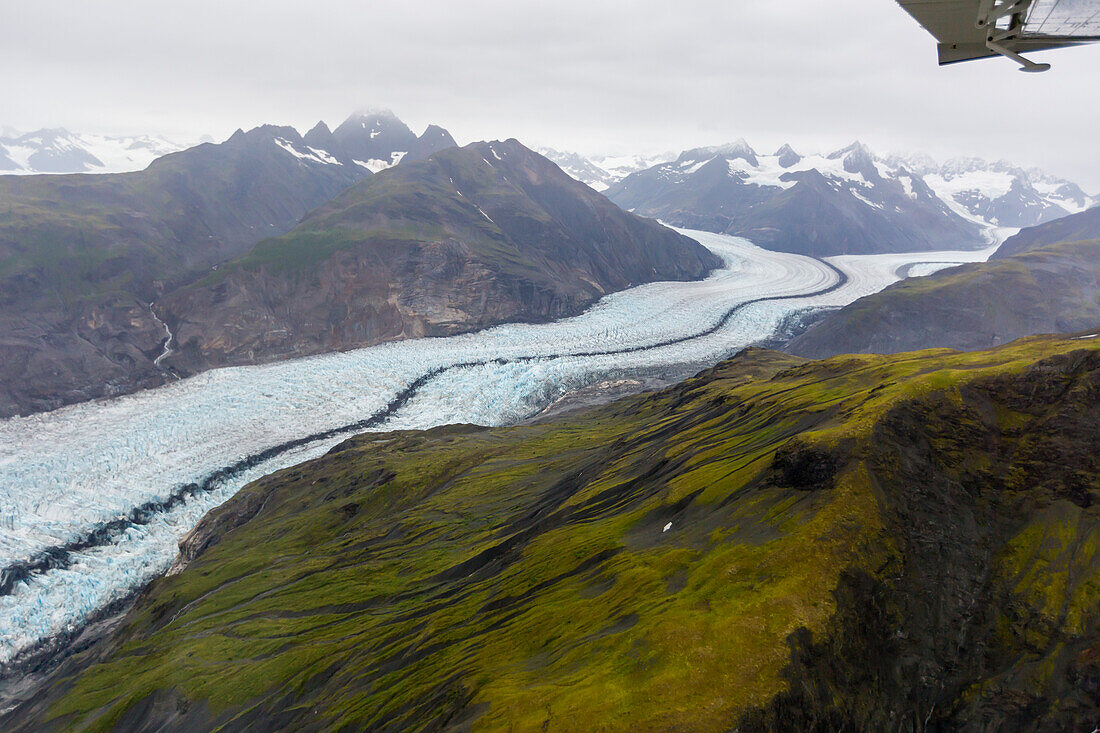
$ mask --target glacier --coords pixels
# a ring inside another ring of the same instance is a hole
[[[841,306],[896,282],[904,271],[987,259],[1011,230],[998,231],[987,250],[834,257],[823,260],[761,249],[744,239],[680,229],[719,255],[725,264],[703,281],[652,283],[609,295],[581,315],[546,324],[508,324],[472,334],[411,340],[258,366],[223,368],[133,395],[72,405],[50,412],[0,421],[0,665],[44,640],[77,631],[86,619],[164,572],[175,558],[178,541],[207,513],[253,479],[321,455],[351,434],[373,430],[418,429],[459,422],[496,426],[528,419],[571,390],[648,370],[713,364],[745,346],[770,336],[788,315],[811,308]]]

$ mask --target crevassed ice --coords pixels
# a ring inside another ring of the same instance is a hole
[[[530,416],[567,391],[610,375],[677,365],[713,363],[741,347],[770,335],[786,315],[812,306],[841,306],[896,281],[899,268],[918,262],[966,262],[986,259],[994,250],[835,257],[829,261],[849,275],[846,285],[823,296],[797,297],[835,284],[836,273],[816,259],[759,249],[744,239],[684,230],[720,256],[726,265],[702,282],[658,282],[607,296],[582,315],[547,324],[511,324],[462,336],[413,340],[259,366],[218,369],[150,391],[0,422],[0,568],[77,537],[88,528],[126,514],[133,506],[167,497],[176,488],[269,447],[363,419],[380,410],[413,381],[432,369],[476,362],[480,364],[449,369],[428,382],[380,429],[421,428],[456,422],[501,425]],[[43,638],[77,627],[87,616],[163,572],[175,557],[177,541],[206,513],[255,477],[321,454],[343,438],[332,438],[285,453],[127,532],[116,542],[79,553],[68,568],[36,575],[0,600],[0,663]],[[651,346],[713,327],[730,308],[757,297],[795,296],[747,305],[715,333],[673,345]],[[641,348],[628,353],[582,356],[576,354]],[[491,359],[525,359],[501,364]]]

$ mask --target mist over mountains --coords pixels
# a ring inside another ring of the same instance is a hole
[[[76,133],[60,128],[23,132],[5,126],[0,132],[0,175],[13,174],[122,173],[142,170],[159,157],[190,148],[193,144],[154,135],[119,136]],[[456,145],[448,130],[431,124],[418,136],[390,110],[369,110],[352,114],[333,131],[322,120],[303,135],[295,131],[286,137],[298,140],[283,147],[305,160],[311,156],[323,161],[328,157],[375,172],[394,165],[407,155],[412,159],[420,159],[434,151]],[[207,135],[202,142],[214,142]]]

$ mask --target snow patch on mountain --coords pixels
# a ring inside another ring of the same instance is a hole
[[[601,155],[586,157],[577,153],[542,147],[537,149],[540,154],[554,162],[566,173],[575,179],[587,184],[595,190],[602,192],[632,173],[676,157],[671,153],[652,155]]]
[[[976,158],[956,158],[940,164],[925,153],[879,156],[860,141],[831,152],[802,154],[786,143],[772,155],[758,153],[743,139],[730,144],[686,150],[675,159],[639,172],[615,187],[610,196],[631,208],[651,201],[647,197],[671,195],[672,187],[683,185],[689,191],[710,190],[716,195],[716,169],[708,164],[721,160],[728,177],[748,186],[780,192],[794,188],[818,172],[835,191],[848,191],[854,199],[876,210],[893,214],[952,219],[987,226],[1031,226],[1100,204],[1100,199],[1089,196],[1077,185],[1035,169],[1025,170],[1002,160],[992,163]],[[762,201],[771,196],[766,191],[737,193],[727,188],[722,195],[727,205],[743,195],[752,201]],[[744,213],[729,213],[734,217]]]
[[[788,145],[773,155],[753,155],[751,159],[736,148],[731,152],[727,149],[707,149],[685,153],[686,159],[664,166],[668,178],[692,174],[710,160],[694,160],[697,153],[726,158],[730,176],[738,178],[747,185],[766,186],[788,189],[796,185],[799,179],[787,174],[816,170],[827,178],[865,186],[873,185],[876,179],[881,178],[881,173],[873,161],[868,164],[874,172],[869,175],[864,172],[868,169],[860,162],[852,162],[858,154],[845,149],[839,154],[798,156]],[[797,161],[788,154],[787,149],[796,156]]]
[[[272,139],[278,146],[300,160],[314,162],[327,165],[342,165],[342,163],[326,151],[313,148],[309,146],[303,146],[306,152],[297,149],[293,143],[282,138],[277,137]]]
[[[1087,195],[1076,183],[1050,175],[1037,168],[1024,169],[1004,160],[991,162],[975,157],[954,158],[940,164],[925,154],[890,155],[884,159],[890,165],[907,168],[920,175],[939,198],[957,211],[965,211],[968,217],[996,225],[1021,227],[1037,225],[1072,213],[1078,213],[1099,204],[1100,198]]]

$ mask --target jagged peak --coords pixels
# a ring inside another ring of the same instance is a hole
[[[914,173],[921,176],[933,173],[938,173],[941,165],[933,158],[924,152],[911,153],[892,153],[881,159],[893,169],[904,169],[910,173]]]
[[[864,156],[873,160],[874,155],[870,148],[859,140],[855,140],[850,144],[827,155],[827,159],[837,159],[846,157],[854,154],[860,156]]]
[[[357,111],[351,115],[334,130],[333,134],[342,140],[358,136],[365,132],[369,134],[372,139],[382,133],[394,133],[415,139],[415,136],[405,123],[390,110]]]
[[[687,161],[698,161],[711,158],[720,157],[728,159],[735,159],[740,158],[745,160],[755,167],[759,165],[756,152],[742,137],[734,142],[718,146],[702,147],[685,151],[678,157],[678,162]]]
[[[317,122],[306,134],[304,137],[319,136],[324,136],[331,135],[331,131],[327,124],[323,120]]]
[[[498,140],[480,141],[467,146],[475,149],[485,156],[495,157],[496,159],[500,159],[509,154],[521,154],[530,153],[535,155],[539,155],[525,146],[515,138],[510,138],[503,140]]]
[[[739,138],[737,141],[723,146],[720,149],[721,154],[728,155],[749,155],[755,157],[756,153],[744,138]]]
[[[225,142],[229,143],[238,143],[246,141],[281,138],[293,143],[302,142],[302,137],[296,129],[290,126],[270,124],[263,124],[245,131],[239,127]]]
[[[65,128],[60,127],[54,128],[44,128],[24,133],[19,136],[18,140],[26,140],[38,138],[45,140],[55,140],[61,138],[65,138],[72,137],[72,133]]]
[[[448,130],[438,125],[433,124],[429,124],[417,139],[422,142],[426,141],[441,140],[445,141],[449,146],[453,146],[457,145],[453,137]]]
[[[303,138],[298,131],[293,127],[285,125],[264,124],[256,127],[243,134],[247,137],[268,136],[277,136],[292,141],[299,141]]]
[[[879,177],[878,171],[875,165],[875,157],[869,147],[857,140],[846,147],[829,154],[827,159],[842,159],[844,169],[850,173],[860,173],[867,179]]]
[[[776,151],[775,156],[780,166],[784,168],[788,168],[798,163],[802,160],[802,156],[797,153],[790,145],[785,143]]]

